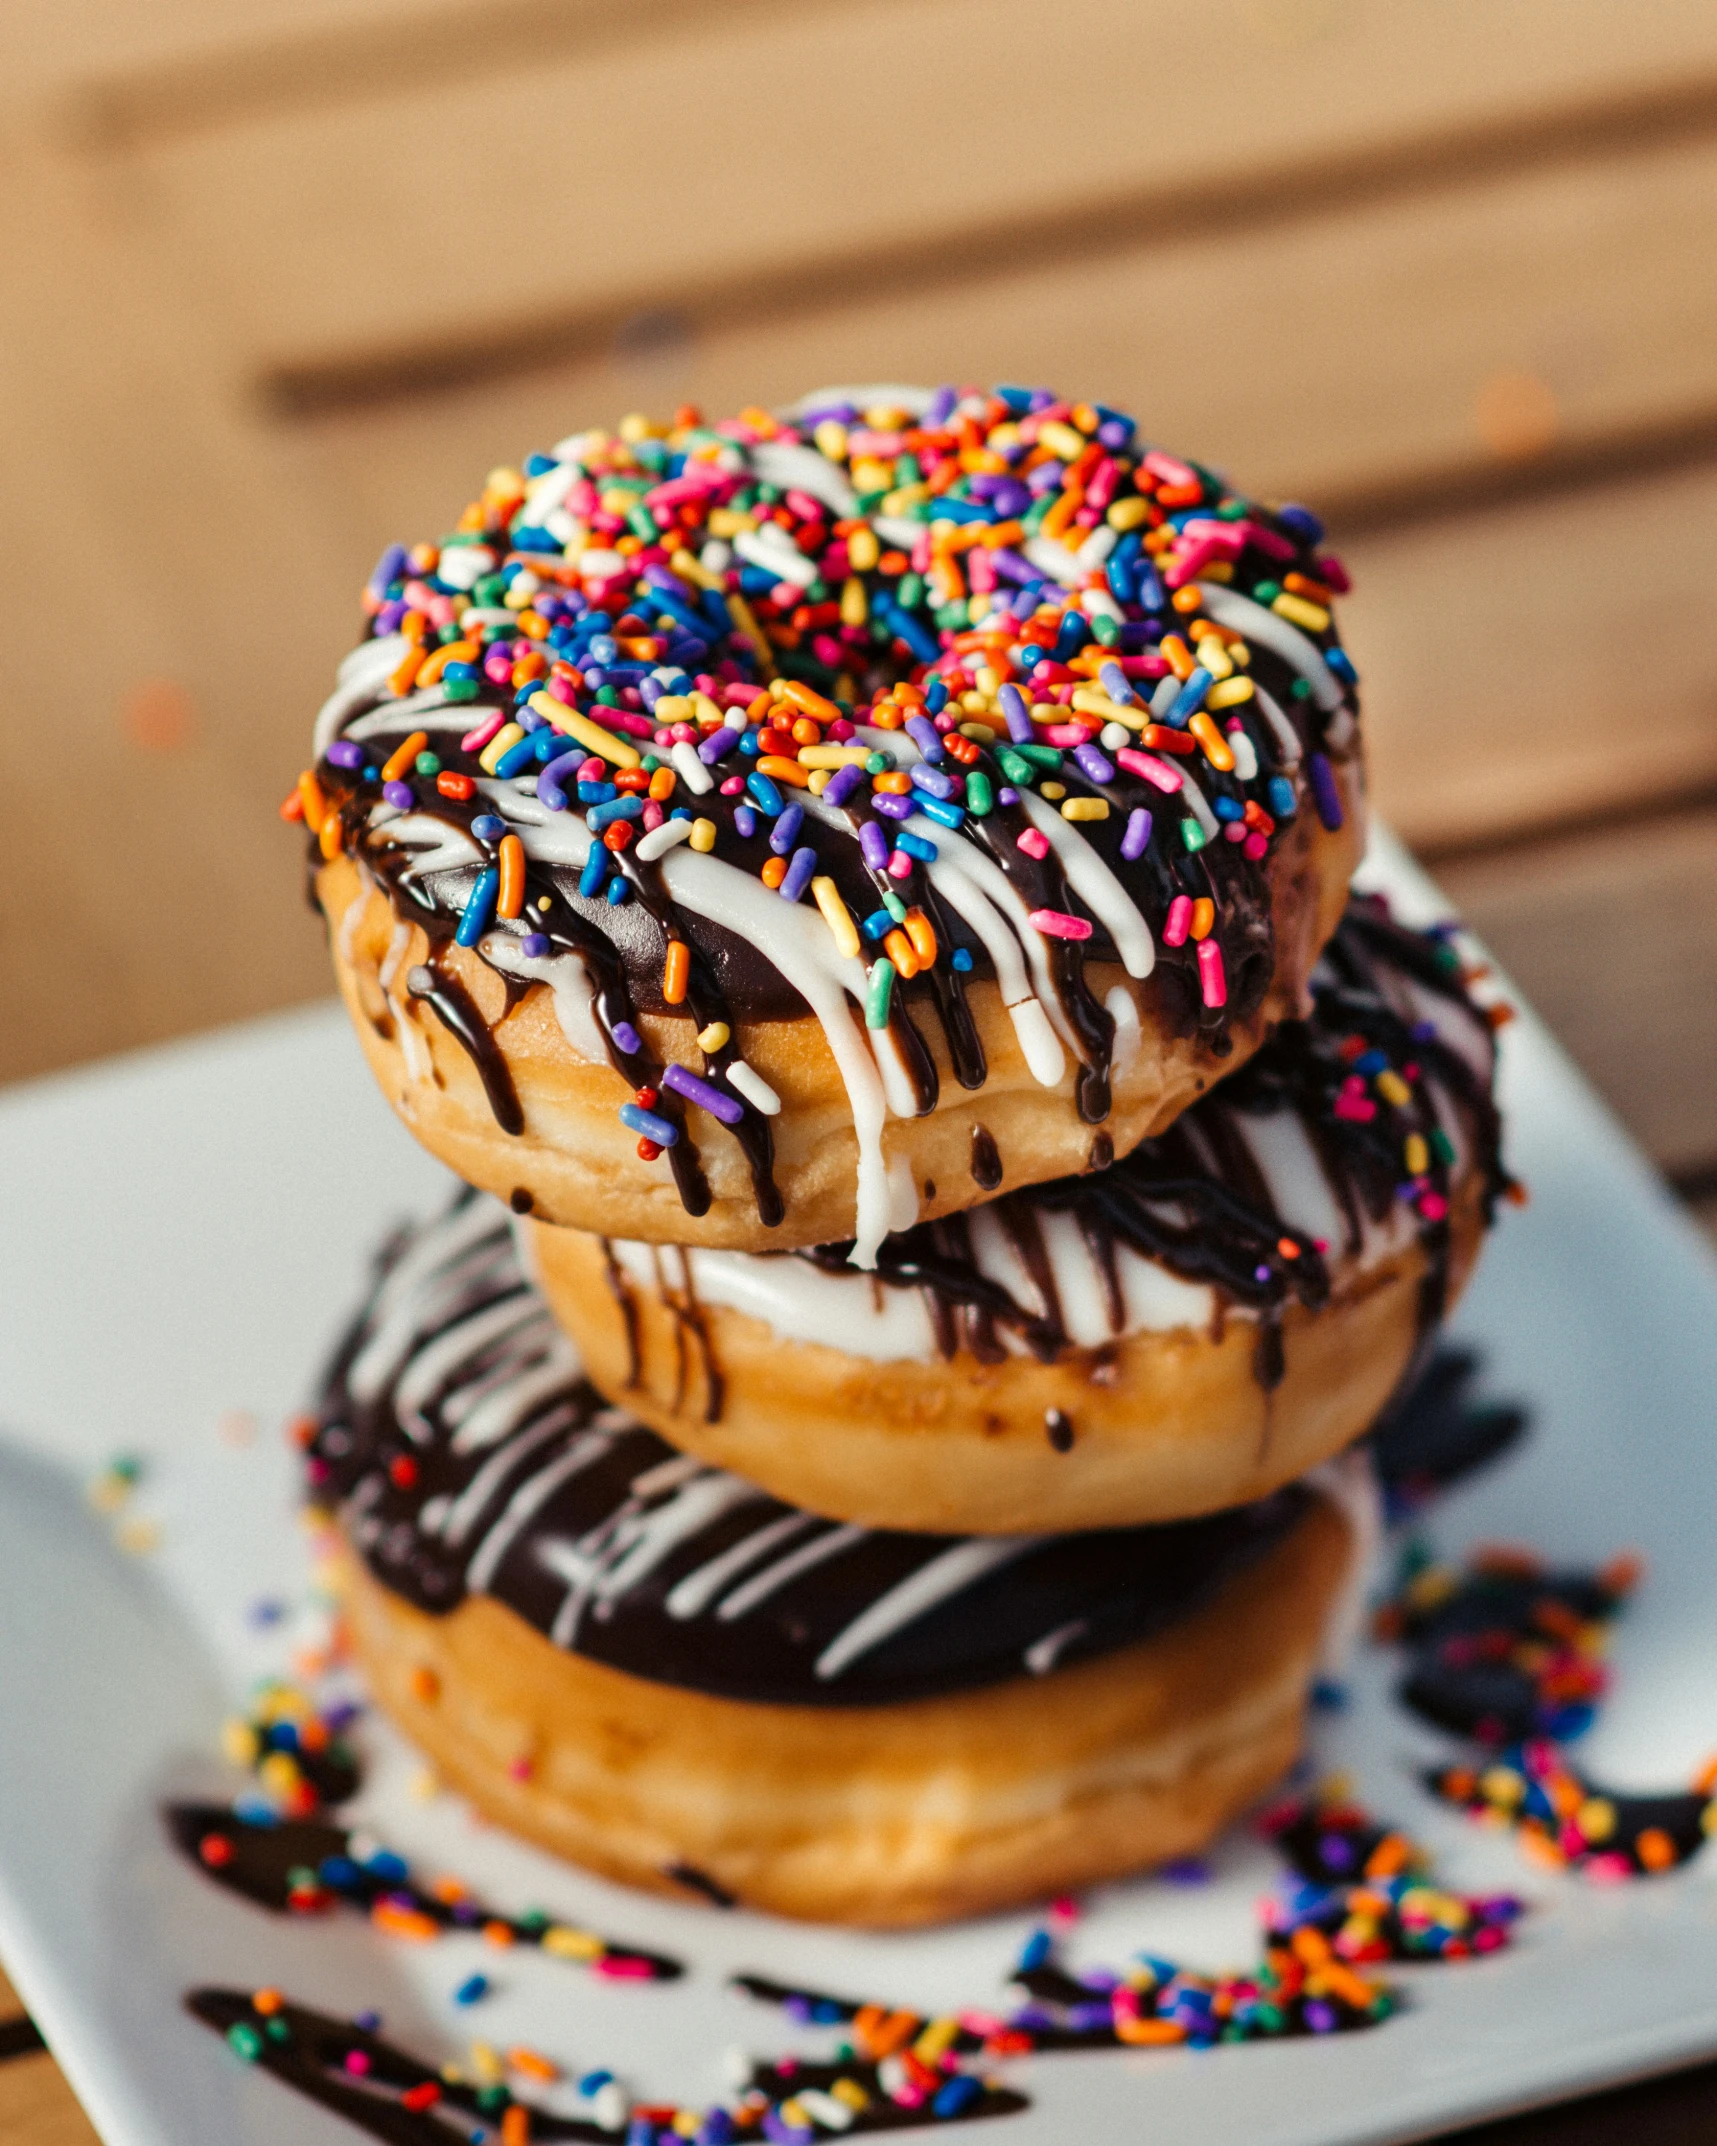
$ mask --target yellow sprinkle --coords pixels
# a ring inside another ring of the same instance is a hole
[[[408,1793],[414,1801],[425,1803],[435,1800],[441,1794],[442,1786],[440,1778],[432,1768],[426,1766],[419,1769],[414,1773],[408,1787]]]
[[[552,1925],[543,1932],[540,1942],[542,1950],[556,1957],[574,1960],[586,1960],[599,1957],[604,1949],[602,1941],[591,1933],[562,1925]]]
[[[842,625],[850,627],[861,627],[868,622],[868,601],[863,583],[854,575],[847,578],[843,584],[840,600],[840,615]]]
[[[927,501],[931,496],[928,484],[919,483],[896,487],[885,496],[881,503],[880,511],[887,516],[903,516],[910,507]]]
[[[144,1555],[158,1548],[161,1538],[161,1530],[158,1523],[145,1519],[135,1519],[125,1523],[117,1530],[116,1539],[121,1548],[132,1554]]]
[[[1231,677],[1233,666],[1223,643],[1214,636],[1207,636],[1196,641],[1195,647],[1199,663],[1219,682]]]
[[[951,2045],[959,2030],[959,2020],[952,2015],[930,2021],[913,2045],[913,2054],[927,2064],[934,2064]]]
[[[833,777],[833,771],[825,769],[815,769],[811,774],[808,787],[812,794],[820,796]]]
[[[697,1040],[700,1048],[707,1053],[718,1051],[731,1040],[731,1029],[728,1023],[718,1020],[711,1023],[698,1034]]]
[[[1135,730],[1141,730],[1151,719],[1149,709],[1138,705],[1128,706],[1117,703],[1098,686],[1075,686],[1071,699],[1071,706],[1075,711],[1099,716],[1104,722],[1113,721]]]
[[[825,419],[814,428],[813,437],[817,449],[829,460],[839,462],[846,460],[848,451],[848,436],[845,424],[835,419]]]
[[[849,537],[847,546],[849,563],[858,573],[874,569],[880,556],[880,543],[874,531],[866,526],[857,530]]]
[[[978,691],[987,697],[993,698],[997,694],[1002,681],[993,667],[987,664],[982,664],[977,669],[974,676],[974,682]]]
[[[515,722],[507,722],[479,755],[479,764],[487,774],[494,775],[500,757],[526,735],[522,726]],[[558,702],[554,704],[557,712],[563,712]]]
[[[1411,1101],[1411,1090],[1401,1075],[1390,1068],[1376,1075],[1375,1086],[1378,1093],[1384,1100],[1397,1107],[1403,1107]]]
[[[255,1764],[260,1746],[256,1732],[249,1723],[239,1718],[232,1718],[223,1725],[221,1733],[221,1747],[224,1755],[236,1766],[248,1768]]]
[[[980,715],[990,711],[992,704],[992,696],[976,689],[969,689],[960,695],[960,705],[965,714]]]
[[[1047,800],[1056,801],[1065,798],[1067,794],[1065,785],[1054,781],[1045,781],[1040,786],[1041,793]]]
[[[690,698],[693,719],[702,724],[720,725],[724,719],[722,713],[708,694],[701,691],[693,691]]]
[[[1404,1143],[1404,1160],[1407,1173],[1411,1178],[1425,1173],[1429,1166],[1429,1150],[1426,1142],[1420,1134],[1409,1134]]]
[[[1200,570],[1200,577],[1204,580],[1224,584],[1230,583],[1233,578],[1234,568],[1231,561],[1212,561]]]
[[[757,657],[762,676],[767,680],[773,680],[776,675],[773,648],[758,626],[749,606],[741,596],[734,592],[726,598],[730,615],[735,626],[751,646]]]
[[[1104,820],[1109,817],[1110,807],[1106,800],[1098,798],[1069,797],[1060,806],[1062,818],[1069,821],[1093,821]]]
[[[1219,711],[1238,706],[1251,699],[1255,690],[1252,680],[1246,677],[1232,676],[1213,687],[1206,697],[1206,707]]]
[[[1313,633],[1321,633],[1330,625],[1331,613],[1317,604],[1284,591],[1274,599],[1271,608],[1275,613]]]
[[[817,876],[810,882],[813,896],[843,958],[856,958],[862,950],[858,931],[833,879],[826,876]]]
[[[833,2081],[828,2090],[831,2096],[857,2112],[861,2112],[869,2106],[871,2096],[857,2081],[847,2077],[841,2077]]]
[[[545,692],[533,696],[530,706],[590,751],[618,767],[626,768],[640,765],[640,755],[632,745],[576,710],[552,698]],[[509,730],[525,735],[516,725],[508,725],[483,753],[481,762],[493,772],[490,755],[504,749]]]
[[[958,727],[960,734],[969,738],[981,746],[989,746],[995,743],[999,734],[992,726],[986,723],[974,720],[961,723]]]
[[[833,770],[845,765],[863,765],[869,756],[869,747],[833,744],[829,745],[807,745],[798,749],[798,763],[807,768]]]
[[[716,841],[717,827],[714,821],[706,817],[700,817],[694,820],[688,846],[695,851],[707,853],[713,850]]]
[[[1086,441],[1074,428],[1060,421],[1052,421],[1039,429],[1039,441],[1054,455],[1063,460],[1072,461],[1085,451]]]
[[[692,703],[690,695],[664,695],[657,700],[652,711],[652,717],[659,724],[666,725],[693,720]]]
[[[499,2053],[490,2043],[478,2041],[471,2044],[469,2055],[470,2068],[479,2081],[492,2084],[498,2082],[504,2077],[504,2066]]]
[[[1148,518],[1150,511],[1150,503],[1137,495],[1115,501],[1107,510],[1106,519],[1109,525],[1119,531],[1124,532],[1135,528]]]
[[[722,577],[705,569],[695,555],[682,548],[671,555],[670,564],[672,571],[680,577],[706,589],[720,589],[724,586]]]
[[[727,508],[718,507],[711,510],[706,525],[711,536],[726,540],[740,533],[755,532],[758,524],[752,515]]]

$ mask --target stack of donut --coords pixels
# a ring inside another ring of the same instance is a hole
[[[1505,1176],[1499,1159],[1492,1034],[1447,936],[1413,934],[1349,890],[1364,817],[1355,681],[1330,612],[1345,579],[1305,508],[1264,506],[1141,439],[1129,417],[1038,390],[830,390],[786,411],[579,434],[491,478],[450,535],[384,556],[364,595],[370,634],[345,664],[293,797],[350,1014],[389,1102],[469,1187],[446,1216],[394,1242],[326,1382],[310,1468],[346,1539],[352,1632],[381,1702],[491,1816],[612,1877],[793,1915],[885,1925],[941,1920],[1100,1880],[1199,1849],[1297,1755],[1309,1688],[1351,1610],[1372,1521],[1361,1439],[1466,1279]]]

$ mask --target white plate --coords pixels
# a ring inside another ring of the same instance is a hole
[[[255,1675],[287,1666],[293,1628],[259,1632],[246,1615],[260,1597],[304,1600],[307,1581],[281,1422],[302,1400],[387,1223],[435,1204],[446,1185],[375,1095],[341,1013],[320,1007],[13,1091],[0,1110],[0,1951],[109,2146],[351,2146],[357,2134],[267,2077],[239,2066],[179,2005],[193,1982],[275,1983],[330,2012],[380,2009],[395,2040],[440,2061],[472,2038],[531,2043],[576,2069],[607,2063],[647,2097],[703,2103],[723,2091],[722,2052],[820,2045],[724,1985],[739,1968],[924,2007],[993,2003],[1031,1918],[1012,1915],[944,1934],[870,1938],[682,1907],[603,1885],[476,1825],[453,1800],[414,1801],[410,1754],[378,1729],[361,1814],[413,1860],[465,1875],[499,1909],[533,1905],[686,1958],[694,1971],[675,1986],[606,1986],[544,1956],[496,1956],[472,1936],[415,1949],[378,1937],[356,1916],[288,1924],[218,1891],[166,1847],[157,1811],[164,1793],[233,1787],[214,1755],[220,1721]],[[1580,1757],[1614,1787],[1679,1786],[1716,1738],[1717,1272],[1707,1247],[1530,1015],[1505,1031],[1509,1151],[1534,1200],[1505,1217],[1455,1326],[1484,1350],[1489,1392],[1529,1402],[1535,1429],[1516,1457],[1444,1500],[1431,1522],[1443,1548],[1504,1537],[1591,1564],[1638,1545],[1651,1568],[1617,1640],[1618,1687]],[[994,2133],[997,2146],[1183,2136],[1206,2146],[1329,2146],[1404,2138],[1717,2052],[1717,1850],[1666,1878],[1605,1891],[1528,1870],[1507,1840],[1474,1830],[1416,1787],[1411,1765],[1449,1748],[1390,1701],[1391,1659],[1372,1650],[1357,1665],[1353,1708],[1317,1723],[1317,1763],[1350,1771],[1365,1801],[1433,1847],[1447,1882],[1471,1890],[1513,1886],[1535,1903],[1513,1949],[1478,1963],[1391,1971],[1411,2006],[1379,2029],[1327,2041],[1035,2058],[1000,2068],[1033,2102]],[[1264,1848],[1235,1837],[1197,1891],[1148,1880],[1106,1890],[1078,1926],[1071,1964],[1122,1964],[1140,1946],[1209,1969],[1256,1959],[1252,1903],[1274,1866]],[[149,1471],[130,1512],[159,1522],[159,1548],[127,1556],[81,1493],[89,1473],[121,1449],[144,1455]],[[1425,883],[1389,848],[1376,865],[1408,915],[1441,913]],[[477,1965],[498,1985],[478,2009],[457,2012],[449,1993]],[[235,1445],[235,1410],[258,1420],[255,1442]]]

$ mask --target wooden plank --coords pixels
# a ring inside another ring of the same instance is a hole
[[[43,2052],[9,2056],[0,2062],[0,2137],[11,2146],[99,2146],[97,2135],[50,2056]],[[0,2026],[7,2025],[22,2015],[22,2004],[0,1968]]]
[[[720,22],[662,45],[601,50],[353,105],[293,111],[248,126],[166,138],[110,165],[119,196],[149,198],[164,231],[180,234],[200,274],[220,280],[238,344],[259,360],[339,360],[523,319],[661,304],[796,264],[807,275],[844,276],[850,254],[885,276],[890,249],[1004,259],[1020,233],[1052,253],[1065,225],[1096,222],[1118,236],[1170,237],[1217,202],[1228,221],[1449,175],[1512,156],[1549,112],[1551,145],[1563,153],[1603,134],[1605,111],[1628,111],[1625,133],[1688,123],[1688,82],[1706,124],[1717,70],[1717,20],[1691,0],[1671,0],[1636,21],[1594,0],[1567,0],[1549,37],[1538,9],[1492,9],[1475,0],[1331,11],[1324,37],[1289,47],[1258,29],[1276,14],[1068,0],[1049,38],[1034,0],[937,0],[917,7],[862,6]],[[820,138],[753,136],[735,118],[787,94]],[[1219,123],[1208,98],[1178,88],[1221,83]]]
[[[1601,834],[1526,845],[1501,855],[1444,864],[1439,875],[1445,889],[1654,1159],[1670,1173],[1710,1172],[1717,1160],[1717,831],[1717,808],[1645,821]]]

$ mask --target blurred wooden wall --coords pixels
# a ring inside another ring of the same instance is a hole
[[[296,843],[273,816],[381,545],[445,528],[485,471],[584,424],[692,398],[714,413],[840,379],[1045,379],[1128,406],[1152,433],[1264,491],[1322,507],[1359,583],[1344,620],[1364,676],[1377,803],[1430,859],[1669,1169],[1717,1189],[1717,12],[1690,0],[1202,0],[725,0],[65,0],[0,20],[1,549],[10,689],[0,710],[0,790],[13,866],[0,916],[0,1077],[26,1074],[322,992],[325,957],[300,898]]]

